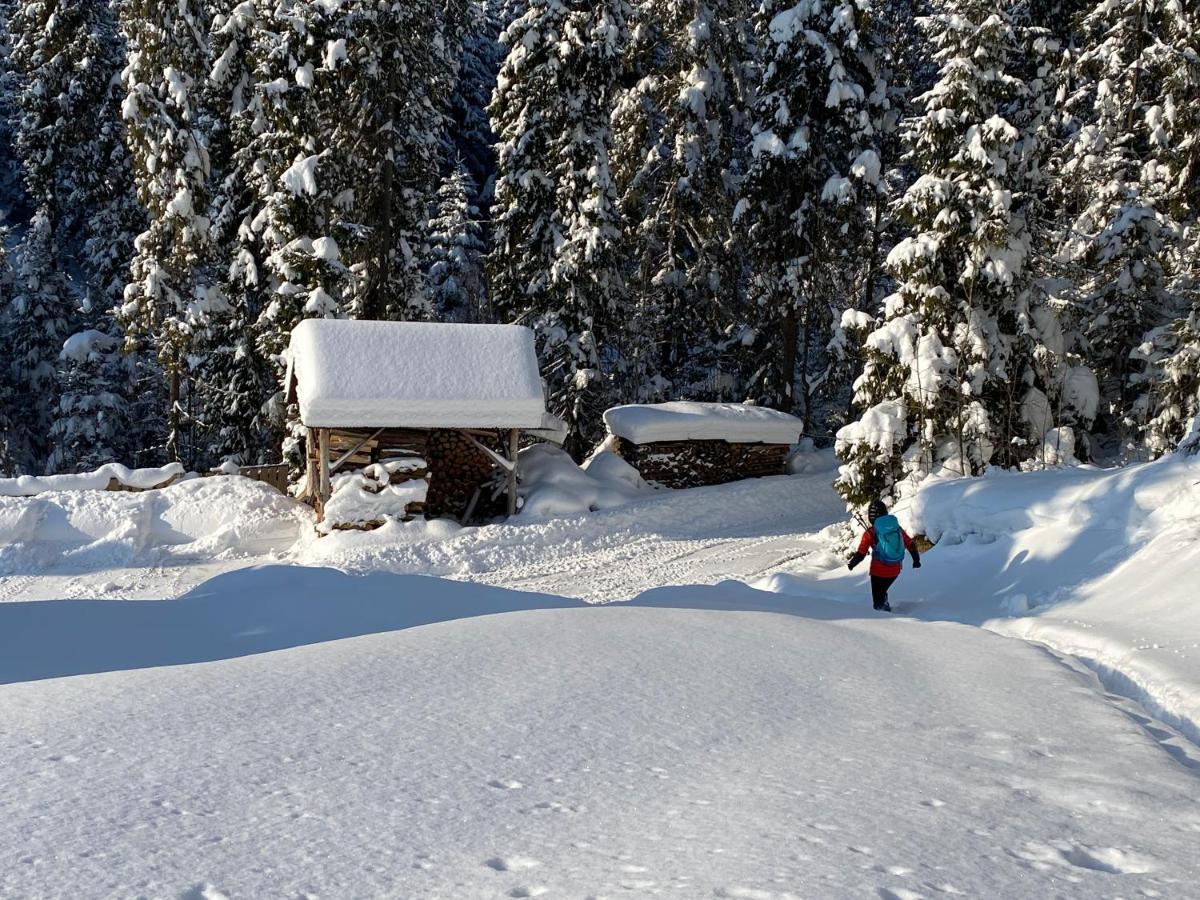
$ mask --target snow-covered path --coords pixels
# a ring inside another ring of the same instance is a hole
[[[749,591],[730,585],[665,590],[633,605],[512,612],[208,663],[29,682],[0,688],[0,896],[43,897],[654,897],[1041,897],[1190,896],[1200,877],[1200,809],[1194,776],[1163,753],[1137,724],[1102,700],[1095,687],[1036,648],[963,626],[886,619],[838,604],[806,605],[804,615],[736,611]],[[516,597],[481,586],[452,586],[481,609]],[[414,606],[437,608],[450,584],[428,578],[426,596],[405,597]],[[387,576],[370,580],[379,603],[387,599]]]
[[[629,599],[649,589],[666,585],[711,584],[726,580],[750,581],[799,565],[815,556],[828,565],[827,547],[815,534],[844,515],[844,505],[831,489],[832,457],[823,454],[815,471],[802,475],[761,479],[687,491],[654,493],[643,501],[608,511],[465,530],[449,536],[435,525],[427,531],[397,526],[369,534],[341,534],[305,543],[291,558],[308,565],[328,565],[352,572],[422,573],[524,590],[546,592],[598,602]]]

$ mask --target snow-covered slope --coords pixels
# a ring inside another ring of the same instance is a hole
[[[220,661],[12,684],[0,689],[0,797],[0,896],[25,897],[732,897],[1016,897],[1187,896],[1199,879],[1197,781],[1082,678],[1034,647],[963,626],[896,621],[840,604],[810,604],[730,586],[662,590],[632,606],[550,609],[479,617]],[[277,615],[304,573],[279,568],[227,576],[210,590],[164,604],[100,604],[166,608],[158,623],[185,622],[221,597],[225,616],[192,638],[224,655],[287,620]],[[347,578],[339,595],[320,574],[305,617],[331,624],[374,607],[506,609],[521,595],[433,579]],[[143,646],[181,641],[155,626],[132,635],[121,645],[136,665]],[[749,604],[799,611],[802,615],[738,611]],[[84,605],[62,606],[63,623]]]
[[[1020,474],[996,471],[981,479],[934,479],[925,485],[907,508],[897,511],[903,524],[938,541],[919,572],[906,571],[891,592],[894,603],[903,614],[982,625],[1003,634],[1036,640],[1092,666],[1110,690],[1135,699],[1155,715],[1200,743],[1200,458],[1176,455],[1148,464],[1113,470],[1080,467]],[[846,573],[837,560],[812,557],[806,568],[756,582],[761,587],[790,594],[866,602],[865,575]]]

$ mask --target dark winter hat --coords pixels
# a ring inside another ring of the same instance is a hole
[[[867,513],[868,521],[872,523],[878,518],[888,514],[888,508],[881,500],[875,499],[869,504]]]

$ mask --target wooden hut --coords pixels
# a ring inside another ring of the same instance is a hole
[[[288,351],[288,400],[296,405],[306,441],[306,474],[302,497],[314,503],[320,515],[331,495],[331,477],[340,470],[358,468],[407,456],[424,458],[429,485],[424,511],[431,515],[451,515],[466,521],[492,498],[488,486],[500,485],[509,515],[516,511],[517,452],[522,432],[561,442],[566,430],[561,421],[547,413],[532,331],[526,327],[311,319],[294,328]]]
[[[753,477],[784,474],[790,449],[800,438],[804,425],[798,418],[776,410],[751,405],[676,401],[668,403],[618,406],[603,414],[611,447],[650,482],[672,488],[682,488],[723,483]]]

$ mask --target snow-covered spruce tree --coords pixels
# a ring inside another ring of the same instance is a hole
[[[472,204],[471,199],[477,192],[470,174],[464,165],[460,165],[444,181],[438,193],[435,213],[429,224],[430,257],[432,262],[428,275],[428,291],[434,317],[439,321],[486,322],[491,320],[484,281],[483,258],[486,248],[482,238],[477,209]]]
[[[122,94],[115,79],[124,64],[124,43],[119,34],[115,13],[109,3],[65,4],[36,0],[19,4],[10,23],[14,42],[9,74],[18,119],[15,146],[23,165],[26,193],[49,223],[55,249],[39,256],[50,264],[75,273],[74,290],[64,294],[63,301],[75,307],[67,316],[69,328],[116,330],[107,311],[121,299],[134,237],[141,224],[121,122]],[[118,377],[114,382],[91,366],[76,372],[77,360],[63,358],[55,393],[63,395],[63,403],[55,403],[55,420],[63,415],[63,406],[115,406],[126,385]],[[139,438],[127,423],[108,415],[92,427],[113,430],[95,438],[116,453],[130,450]],[[54,438],[51,465],[58,470],[75,468],[78,462]],[[52,363],[59,365],[58,349],[46,345]],[[98,376],[90,401],[87,378]],[[51,280],[61,277],[52,271],[43,277]]]
[[[139,199],[148,216],[148,227],[135,241],[135,253],[119,316],[130,351],[147,344],[156,351],[167,381],[168,429],[165,446],[168,458],[179,459],[185,416],[184,402],[189,374],[188,356],[195,328],[220,301],[208,268],[212,257],[208,208],[211,189],[208,145],[203,108],[203,85],[210,69],[207,5],[197,0],[180,0],[165,4],[147,0],[125,0],[121,12],[121,24],[128,43],[129,59],[121,78],[128,94],[123,106]]]
[[[244,465],[277,459],[278,433],[266,406],[279,387],[276,368],[258,346],[256,326],[269,297],[258,276],[262,264],[252,222],[258,208],[252,185],[254,160],[239,153],[254,143],[257,130],[265,125],[258,102],[259,61],[256,55],[269,32],[259,15],[268,5],[245,0],[213,18],[211,42],[214,61],[207,85],[208,103],[215,121],[210,152],[214,186],[212,236],[215,257],[220,263],[223,307],[209,316],[196,341],[200,416],[203,427],[198,443],[205,465],[230,460]]]
[[[621,94],[614,120],[613,164],[620,181],[622,211],[630,224],[629,239],[637,248],[636,266],[630,278],[627,321],[632,327],[625,356],[631,361],[629,393],[635,399],[656,399],[662,392],[700,399],[731,399],[740,382],[738,359],[744,327],[737,304],[742,264],[731,219],[745,166],[747,86],[744,71],[751,51],[748,30],[749,3],[740,0],[644,0],[634,7],[636,58],[639,70],[633,87]]]
[[[757,393],[764,401],[788,410],[798,407],[811,426],[813,386],[808,382],[809,351],[829,333],[833,308],[842,306],[849,280],[841,281],[845,271],[861,267],[867,242],[866,205],[882,174],[877,147],[888,96],[879,69],[879,50],[868,3],[763,0],[754,16],[755,34],[764,59],[752,114],[753,156],[739,217],[745,222],[752,270],[751,297],[759,336],[755,346],[764,362]],[[797,374],[801,382],[801,397],[794,396]]]
[[[1071,134],[1055,171],[1072,214],[1056,256],[1071,284],[1067,294],[1072,322],[1081,337],[1081,351],[1099,376],[1102,398],[1100,424],[1123,456],[1134,452],[1138,429],[1144,425],[1153,403],[1138,393],[1146,368],[1137,351],[1149,332],[1179,316],[1183,303],[1172,282],[1183,230],[1174,215],[1169,155],[1171,123],[1179,111],[1195,102],[1166,88],[1167,73],[1187,47],[1172,47],[1171,38],[1176,31],[1191,32],[1184,3],[1137,0],[1127,3],[1094,3],[1080,22],[1081,48],[1074,63],[1074,89],[1063,99]]]
[[[621,0],[531,0],[527,12],[507,29],[502,39],[509,49],[490,110],[493,128],[499,137],[499,163],[490,264],[492,296],[501,319],[526,321],[537,333],[553,408],[569,425],[568,450],[579,457],[598,434],[601,413],[611,396],[611,380],[621,364],[617,353],[624,289],[621,254],[622,226],[610,164],[610,120],[621,69],[630,8]]]
[[[9,415],[9,452],[15,467],[24,473],[42,472],[49,452],[49,432],[58,406],[57,363],[63,342],[69,334],[77,304],[54,238],[52,224],[44,210],[38,209],[16,251],[15,277],[0,317],[0,331],[5,335],[7,382],[14,395]]]
[[[60,374],[61,396],[53,418],[50,434],[52,448],[46,468],[50,473],[89,471],[109,462],[125,461],[123,440],[130,426],[126,396],[128,373],[120,351],[120,340],[103,331],[90,329],[74,334],[65,341],[60,356],[62,370]]]
[[[471,0],[468,9],[467,31],[464,37],[457,79],[450,103],[449,159],[461,161],[471,176],[476,192],[470,199],[473,204],[483,209],[490,194],[496,167],[494,144],[495,138],[490,125],[487,110],[504,55],[499,36],[512,20],[507,18],[506,4],[493,0]]]
[[[16,469],[11,450],[14,438],[13,429],[18,420],[17,409],[24,400],[12,379],[11,366],[0,364],[0,472],[5,478],[15,474]],[[8,254],[9,229],[0,216],[0,324],[5,321],[14,294],[15,280]]]
[[[1190,421],[1200,414],[1200,107],[1193,99],[1200,95],[1200,13],[1183,6],[1172,6],[1164,12],[1153,59],[1159,80],[1158,103],[1147,110],[1147,126],[1152,127],[1151,142],[1155,150],[1156,206],[1164,209],[1176,225],[1170,262],[1171,274],[1170,291],[1185,310],[1169,324],[1152,331],[1134,356],[1143,358],[1146,369],[1132,377],[1140,394],[1134,406],[1135,419],[1150,419],[1144,429],[1146,447],[1153,457],[1175,448],[1186,434]]]
[[[1022,412],[1031,391],[1044,395],[1050,386],[1039,383],[1039,359],[1048,355],[1041,331],[1053,331],[1053,320],[1037,313],[1027,271],[1028,235],[1024,212],[1032,177],[1024,137],[1011,122],[1022,120],[1028,99],[1026,83],[1010,75],[1022,44],[1010,21],[985,0],[946,0],[925,23],[940,67],[938,83],[920,99],[925,111],[905,124],[910,159],[920,175],[900,201],[900,210],[913,232],[889,254],[888,265],[900,288],[886,300],[881,321],[848,323],[865,335],[866,366],[855,386],[860,419],[838,433],[838,450],[844,464],[836,486],[855,507],[876,496],[895,497],[897,482],[908,474],[918,478],[937,468],[964,474],[979,474],[998,453],[1001,463],[1016,463],[1022,442],[1045,431],[1040,421],[1033,436]]]

